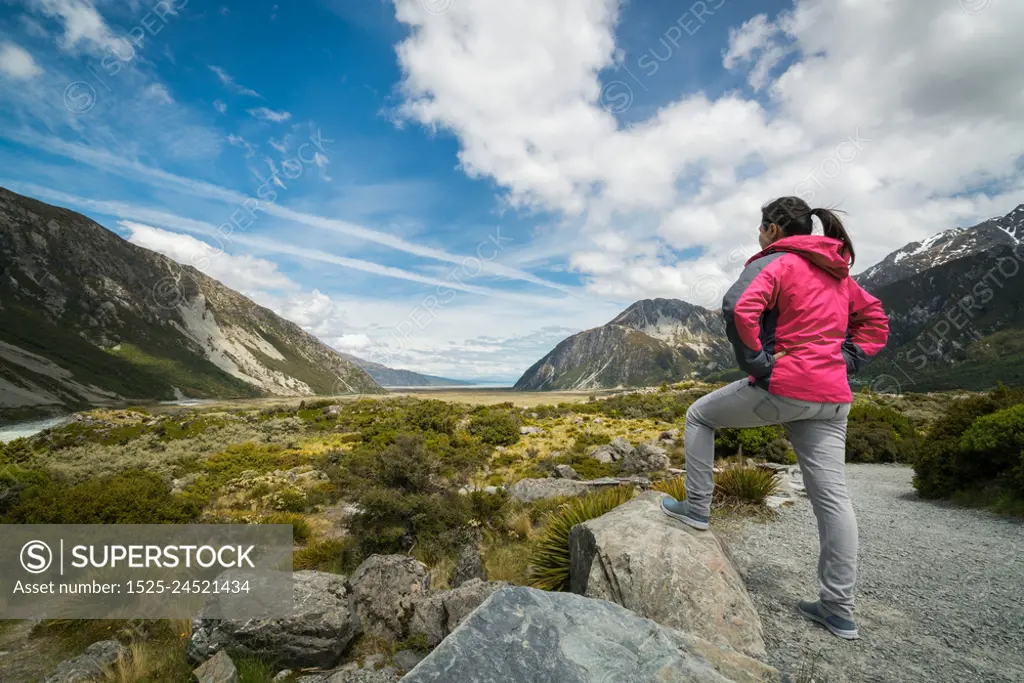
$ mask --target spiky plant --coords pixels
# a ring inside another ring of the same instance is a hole
[[[659,481],[652,485],[653,489],[667,494],[677,500],[681,500],[686,499],[685,478],[681,476]]]
[[[616,487],[591,493],[566,503],[546,518],[542,529],[535,537],[535,541],[531,549],[530,566],[530,585],[535,588],[551,591],[564,591],[568,589],[570,576],[570,560],[569,533],[574,526],[603,515],[634,497],[636,490],[632,487]]]
[[[744,466],[730,466],[715,475],[715,497],[721,502],[750,503],[763,506],[767,497],[777,492],[780,484],[780,476],[778,472],[764,468]]]

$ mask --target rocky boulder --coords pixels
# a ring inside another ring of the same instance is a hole
[[[412,619],[409,626],[409,634],[414,637],[419,636],[425,637],[429,647],[435,647],[445,639],[459,624],[494,592],[509,585],[504,582],[486,582],[476,579],[468,582],[453,590],[441,591],[426,595],[417,601]]]
[[[511,485],[508,489],[509,494],[517,500],[527,503],[553,498],[584,495],[589,489],[585,482],[566,479],[547,478],[549,479],[523,479]]]
[[[238,683],[239,679],[237,670],[233,662],[226,652],[220,651],[192,672],[196,683]]]
[[[564,464],[559,464],[554,467],[553,476],[556,478],[572,480],[580,480],[580,475],[570,465]]]
[[[637,474],[662,471],[666,470],[670,464],[670,460],[665,449],[655,445],[643,443],[639,445],[629,453],[623,456],[620,465],[623,474]]]
[[[203,662],[222,650],[233,655],[261,657],[287,668],[324,668],[334,666],[361,631],[359,619],[355,611],[345,577],[316,571],[298,571],[293,574],[293,614],[284,619],[222,620],[197,619],[193,623],[193,632],[189,646],[189,656],[194,663]]]
[[[521,587],[508,587],[494,593],[404,679],[402,683],[532,683],[536,681],[556,681],[560,683],[650,683],[656,681],[698,683],[761,683],[780,680],[775,670],[745,656],[660,625],[612,603],[564,593],[552,593]]]
[[[465,583],[474,579],[486,580],[486,570],[483,563],[483,559],[478,548],[475,544],[468,544],[461,549],[459,559],[450,584],[454,587],[458,587]]]
[[[412,616],[414,600],[429,589],[429,574],[425,565],[412,557],[401,555],[373,555],[364,561],[356,570],[350,579],[356,611],[362,623],[364,632],[391,640],[400,640],[404,638],[409,620]]]
[[[627,456],[633,453],[634,448],[626,438],[620,436],[615,438],[610,444],[599,446],[590,452],[590,456],[606,464],[618,462]]]
[[[734,649],[755,658],[764,658],[765,649],[761,622],[743,582],[717,537],[711,531],[700,532],[667,517],[659,510],[660,493],[651,491],[644,494],[602,516],[574,527],[570,534],[571,571],[570,576],[571,591],[585,596],[612,601],[661,624]]]
[[[72,659],[61,662],[50,675],[42,679],[40,683],[80,683],[101,678],[105,670],[115,665],[118,660],[129,656],[129,651],[125,646],[114,640],[95,642],[87,648],[82,654]]]

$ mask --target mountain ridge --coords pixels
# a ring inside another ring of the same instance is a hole
[[[172,399],[180,395],[195,397],[307,396],[346,393],[380,393],[385,391],[362,369],[301,328],[188,265],[130,243],[85,216],[0,188],[0,408],[9,410],[48,407],[76,408],[117,401]]]

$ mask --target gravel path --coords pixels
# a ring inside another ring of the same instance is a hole
[[[806,498],[798,497],[798,503],[783,510],[780,519],[764,524],[749,521],[738,533],[727,535],[729,546],[763,619],[770,663],[798,678],[809,662],[816,661],[815,683],[946,682],[1019,683],[1024,680],[1024,523],[982,512],[918,500],[911,484],[911,469],[884,465],[850,465],[847,471],[860,529],[859,579],[857,617],[861,640],[845,643],[800,617],[795,607],[797,600],[817,597],[815,573],[818,548],[816,526]]]

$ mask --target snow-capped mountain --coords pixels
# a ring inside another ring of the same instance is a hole
[[[890,254],[880,262],[854,278],[869,291],[875,291],[887,285],[913,276],[933,268],[1003,245],[1014,246],[1024,238],[1024,204],[1002,217],[993,218],[969,228],[958,227],[938,233],[921,242],[913,242]]]

